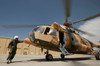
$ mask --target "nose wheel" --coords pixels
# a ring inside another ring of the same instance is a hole
[[[53,60],[53,56],[51,54],[47,54],[46,57],[47,62],[48,61],[52,61]]]

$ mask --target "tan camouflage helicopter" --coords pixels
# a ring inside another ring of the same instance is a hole
[[[61,55],[60,55],[62,59],[64,59],[66,55],[75,54],[88,54],[93,52],[93,47],[95,47],[100,48],[100,44],[96,44],[90,41],[79,35],[79,31],[80,32],[84,34],[91,35],[89,36],[94,36],[93,34],[89,33],[86,32],[76,28],[72,27],[72,25],[83,21],[86,21],[93,18],[100,16],[100,14],[95,15],[81,20],[71,23],[71,21],[68,22],[67,18],[69,17],[69,9],[68,0],[63,0],[66,2],[64,2],[66,18],[65,17],[65,22],[63,22],[63,25],[60,25],[56,22],[55,22],[51,25],[42,25],[34,26],[36,25],[32,26],[34,25],[17,26],[4,26],[7,28],[15,28],[19,27],[17,28],[24,27],[37,27],[35,28],[30,32],[28,36],[28,37],[23,41],[27,43],[38,47],[47,49],[46,58],[46,60],[50,61],[54,59],[53,58],[52,54],[49,54],[48,50],[57,51],[57,52],[61,52]],[[97,53],[96,51],[95,58],[98,60],[100,60],[100,51],[98,51]]]

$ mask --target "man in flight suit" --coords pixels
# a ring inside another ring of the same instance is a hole
[[[9,54],[7,60],[7,64],[11,63],[13,58],[14,58],[15,54],[16,54],[17,46],[18,43],[22,43],[24,41],[19,41],[18,38],[18,36],[14,36],[14,39],[10,42],[8,46]]]

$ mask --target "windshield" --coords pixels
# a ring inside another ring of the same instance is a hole
[[[54,29],[50,29],[49,33],[47,34],[52,35],[56,36],[56,30]]]
[[[43,33],[45,28],[46,27],[37,27],[35,28],[34,28],[32,32],[36,32]]]

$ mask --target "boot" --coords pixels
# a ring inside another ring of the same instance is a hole
[[[11,61],[7,60],[7,64],[10,64],[10,62]]]
[[[10,60],[10,63],[12,63],[12,60]]]

